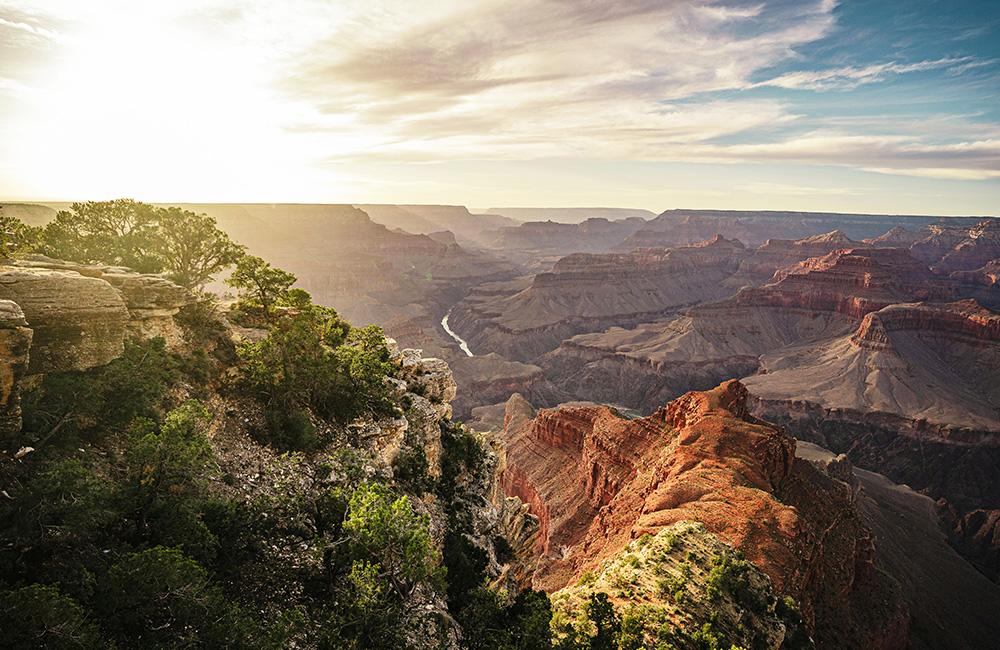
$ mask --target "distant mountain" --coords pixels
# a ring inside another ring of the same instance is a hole
[[[827,232],[836,229],[852,240],[878,237],[894,226],[915,230],[938,224],[958,228],[969,228],[989,217],[950,217],[771,211],[697,210],[667,210],[649,222],[621,246],[621,251],[639,247],[685,245],[706,239],[718,234],[737,239],[751,246],[757,246],[769,239],[799,239]]]
[[[614,220],[635,217],[645,220],[651,219],[656,216],[654,212],[643,209],[598,207],[560,208],[532,207],[495,207],[487,209],[485,213],[503,215],[524,221],[553,221],[563,223],[579,223],[592,218],[603,218]]]
[[[359,204],[355,206],[364,211],[376,222],[391,228],[397,228],[415,234],[428,234],[438,231],[448,230],[452,232],[460,243],[478,245],[483,243],[483,232],[499,228],[517,226],[519,221],[502,215],[494,214],[472,214],[465,206],[443,205],[401,205],[379,204]]]

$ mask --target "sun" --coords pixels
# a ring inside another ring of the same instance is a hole
[[[297,108],[275,90],[275,61],[234,30],[194,28],[174,15],[148,8],[148,3],[114,3],[114,11],[103,2],[104,10],[83,15],[62,35],[58,55],[36,82],[21,116],[15,145],[20,152],[18,170],[41,187],[59,187],[69,197],[137,196],[147,200],[272,200],[285,196],[310,196],[318,185],[330,189],[329,174],[319,183],[309,163],[319,153],[306,139],[284,129]]]

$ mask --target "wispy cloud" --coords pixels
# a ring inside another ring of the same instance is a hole
[[[8,13],[5,15],[0,15],[0,32],[5,30],[15,32],[32,37],[51,40],[56,40],[60,37],[57,31],[36,24],[28,18],[12,13]]]
[[[908,63],[891,62],[875,64],[858,67],[850,66],[814,71],[799,71],[789,72],[765,81],[753,84],[754,87],[775,87],[789,89],[827,90],[849,90],[865,84],[875,83],[896,75],[946,68],[958,73],[972,68],[990,64],[989,62],[976,60],[970,57],[946,58]]]

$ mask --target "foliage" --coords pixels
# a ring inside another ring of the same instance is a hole
[[[128,199],[118,199],[110,201],[74,203],[68,211],[61,211],[41,232],[40,249],[47,255],[71,261],[126,266],[141,272],[151,273],[164,272],[177,283],[192,289],[203,286],[217,273],[233,264],[243,256],[243,247],[236,245],[217,226],[214,218],[175,207],[162,208]]]
[[[0,211],[0,258],[10,258],[16,255],[31,252],[39,246],[41,238],[41,228],[29,226],[15,217],[5,215]]]
[[[356,490],[350,500],[343,528],[351,537],[352,542],[368,557],[365,561],[377,567],[379,576],[387,580],[390,587],[400,599],[408,596],[419,582],[441,582],[444,574],[440,570],[440,561],[427,529],[429,518],[415,514],[407,496],[396,496],[383,485],[375,483],[364,483]]]
[[[384,335],[378,327],[352,328],[333,309],[312,304],[306,292],[295,292],[291,296],[279,295],[268,300],[292,299],[297,307],[279,315],[271,315],[268,335],[261,340],[244,342],[237,346],[237,354],[242,362],[240,388],[260,400],[268,413],[270,440],[282,448],[311,449],[322,443],[309,423],[306,408],[323,418],[347,422],[366,413],[390,414],[395,410],[385,379],[392,371]]]
[[[96,600],[106,634],[124,645],[140,644],[156,647],[189,647],[193,645],[212,647],[251,647],[253,636],[241,612],[227,601],[218,587],[212,584],[204,568],[178,550],[159,546],[128,555],[111,567],[100,583]]]
[[[112,265],[126,266],[141,272],[159,272],[164,268],[158,249],[157,232],[158,208],[129,199],[118,199],[113,201],[73,203],[69,211],[59,211],[53,221],[43,229],[43,249],[46,254],[62,259],[84,263],[101,262]]]
[[[468,594],[467,603],[458,615],[462,626],[466,648],[474,650],[546,650],[552,647],[549,624],[552,614],[549,597],[542,591],[525,590],[513,598],[506,592],[480,586]]]
[[[92,648],[100,647],[98,630],[87,618],[83,609],[76,601],[63,595],[54,587],[36,584],[0,593],[0,620],[4,621],[4,646],[13,650],[30,649],[42,647],[61,650]]]
[[[287,293],[296,280],[294,275],[278,268],[273,267],[260,257],[245,255],[237,263],[230,277],[225,283],[239,291],[241,306],[245,308],[260,309],[264,318],[269,323],[273,317],[273,309]]]
[[[240,261],[244,254],[244,247],[232,243],[227,234],[217,228],[215,218],[174,207],[161,209],[158,216],[160,245],[159,252],[163,268],[174,282],[188,288],[197,288],[205,285],[220,271]]]
[[[65,445],[74,444],[76,434],[90,432],[125,425],[138,416],[152,416],[164,397],[168,384],[174,379],[176,370],[175,360],[167,351],[162,337],[145,341],[127,341],[122,356],[106,365],[80,373],[71,372],[47,374],[39,385],[22,397],[24,429],[28,434],[27,440],[43,444],[49,440],[58,441]]]

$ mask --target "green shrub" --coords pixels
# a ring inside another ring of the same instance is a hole
[[[28,586],[0,593],[0,620],[3,620],[3,646],[12,650],[28,650],[42,647],[61,650],[99,648],[105,647],[94,624],[88,620],[85,611],[76,601],[61,594],[55,587],[33,584]]]

